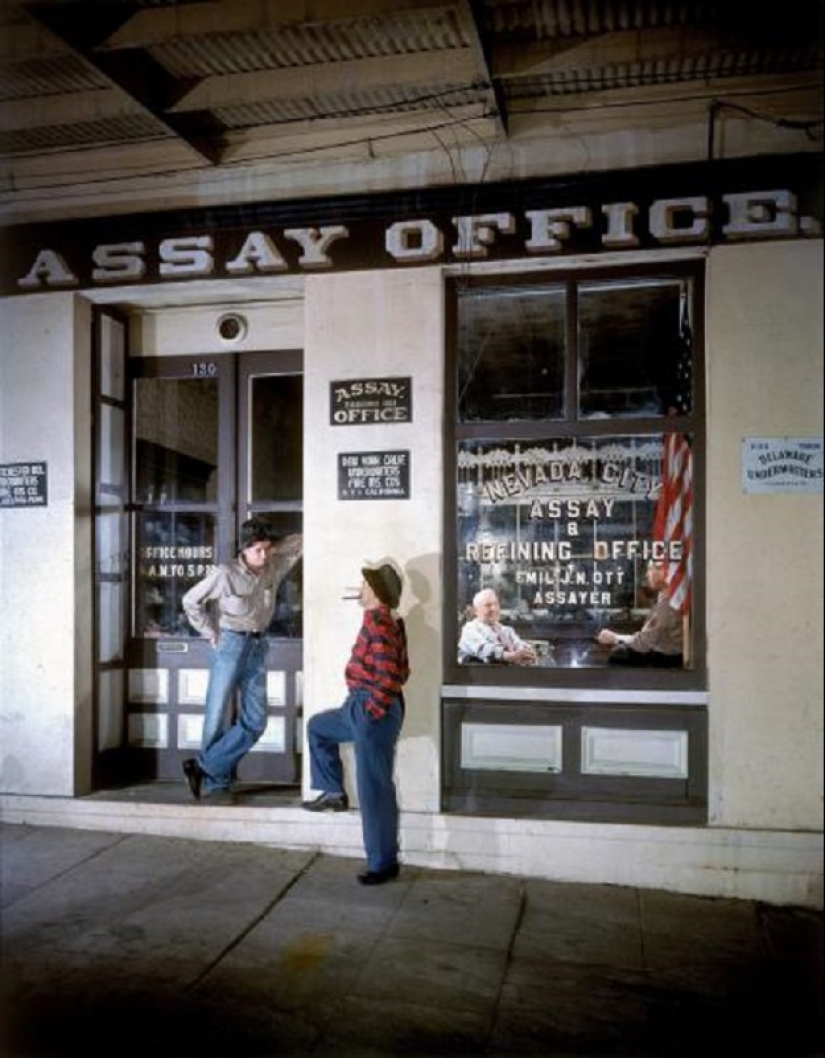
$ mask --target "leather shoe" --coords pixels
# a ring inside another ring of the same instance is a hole
[[[327,811],[338,812],[347,811],[349,807],[349,802],[346,793],[337,794],[324,792],[313,800],[302,803],[302,807],[306,810],[316,812]]]
[[[200,800],[201,796],[201,788],[204,777],[204,773],[198,762],[195,758],[189,758],[183,762],[182,766],[191,794],[195,800]]]
[[[359,874],[358,879],[361,884],[369,886],[378,885],[399,877],[400,869],[400,865],[397,863],[385,869],[378,871],[367,871]]]

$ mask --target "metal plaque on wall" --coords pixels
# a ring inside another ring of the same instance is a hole
[[[821,493],[823,489],[823,439],[818,437],[747,437],[742,440],[742,492],[753,494],[780,493]]]
[[[46,507],[48,502],[47,477],[47,464],[43,462],[0,464],[0,508],[23,507]]]
[[[376,452],[338,453],[338,500],[408,499],[410,495],[410,451],[387,451]]]
[[[334,381],[330,383],[330,421],[332,425],[352,425],[406,423],[412,422],[412,379],[408,377],[365,379]]]

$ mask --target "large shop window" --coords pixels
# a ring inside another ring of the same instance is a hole
[[[496,682],[512,679],[516,668],[530,667],[551,681],[562,670],[623,670],[622,682],[629,680],[627,669],[696,672],[701,664],[700,645],[697,489],[701,435],[697,404],[696,277],[688,273],[576,276],[548,281],[462,283],[455,286],[455,535],[456,665],[496,669]],[[485,635],[472,636],[479,592],[494,591],[504,623],[533,651],[520,659]]]
[[[543,804],[587,802],[591,808],[567,813],[580,818],[664,818],[668,815],[626,807],[654,801],[698,819],[704,763],[696,756],[706,734],[699,709],[684,724],[676,719],[688,693],[705,689],[703,558],[702,272],[696,264],[678,263],[668,267],[454,280],[450,293],[450,345],[454,351],[447,380],[454,410],[448,479],[449,592],[445,711],[445,807],[486,810],[539,798]],[[622,744],[617,759],[605,763],[600,754]],[[619,785],[606,792],[604,766]],[[622,801],[626,810],[606,811],[603,805]]]

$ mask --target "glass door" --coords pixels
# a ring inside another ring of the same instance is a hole
[[[126,391],[127,325],[125,320],[112,310],[98,310],[94,323],[93,419],[94,423],[93,443],[95,480],[93,625],[95,660],[93,785],[97,788],[116,782],[123,769],[123,749],[125,745],[125,655],[129,592],[129,461],[128,408]]]
[[[303,531],[303,378],[300,354],[272,356],[272,354],[249,354],[239,359],[239,391],[238,498],[241,521],[254,515],[267,519],[279,537]],[[267,683],[269,718],[264,738],[242,764],[241,777],[252,781],[296,784],[301,780],[298,766],[303,702],[302,655],[303,621],[303,563],[300,559],[280,585],[275,611],[268,630],[269,644]]]
[[[270,517],[277,532],[300,532],[302,517],[302,367],[300,353],[275,353],[205,358],[168,358],[132,361],[132,609],[128,650],[127,735],[134,778],[181,779],[181,761],[199,750],[212,649],[189,627],[180,605],[183,594],[215,564],[234,559],[240,524],[253,512]],[[302,615],[300,563],[282,586],[269,634],[268,691],[270,715],[266,731],[239,771],[239,781],[295,784],[299,779],[297,714],[301,701]]]

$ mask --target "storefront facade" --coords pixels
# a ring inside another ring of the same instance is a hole
[[[401,567],[413,673],[397,765],[404,852],[409,861],[822,906],[822,180],[811,156],[766,157],[717,166],[677,165],[417,193],[388,193],[10,228],[0,315],[2,334],[0,573],[3,808],[8,819],[41,818],[48,799],[77,800],[130,782],[173,781],[198,741],[209,654],[181,619],[180,596],[210,565],[231,555],[239,522],[256,512],[305,537],[302,564],[284,586],[270,638],[270,724],[243,778],[309,789],[302,733],[311,713],[340,701],[343,670],[361,613],[344,596],[365,562],[390,557]],[[670,665],[620,664],[597,634],[606,626],[631,636],[655,602],[644,581],[649,561],[667,566],[666,605],[678,615],[680,649]],[[459,656],[458,644],[477,591],[494,588],[506,622],[537,651],[534,665],[504,665]],[[211,836],[207,807],[120,818],[120,825]],[[260,808],[238,823],[233,838],[279,840]],[[288,839],[337,849],[337,837],[295,831]]]

